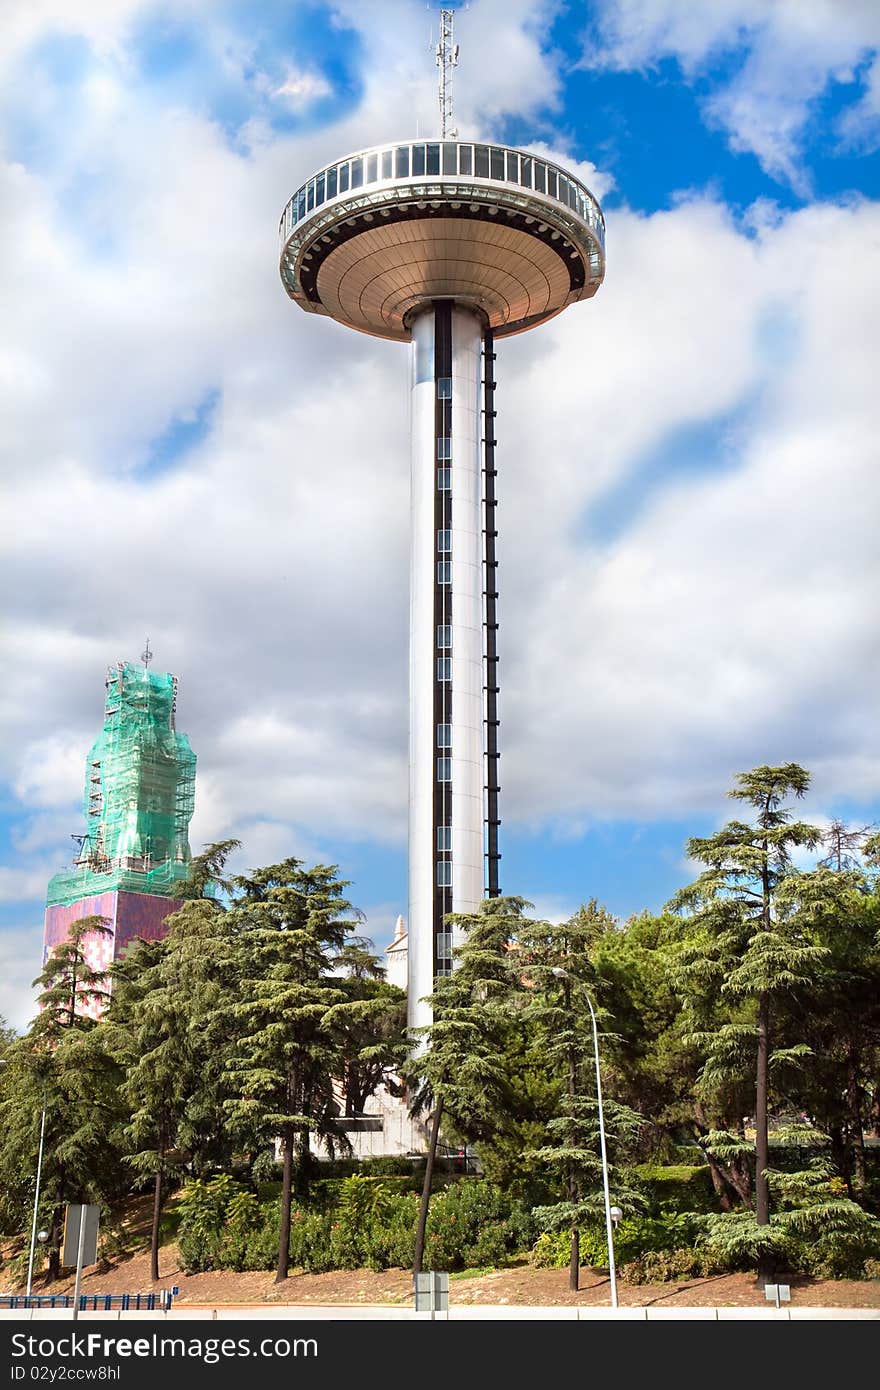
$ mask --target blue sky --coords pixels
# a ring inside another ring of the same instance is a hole
[[[0,364],[7,536],[0,831],[0,1014],[23,1026],[39,961],[44,883],[72,853],[86,752],[100,725],[106,665],[137,657],[149,632],[157,666],[180,676],[179,719],[200,759],[192,846],[237,834],[242,869],[290,854],[338,862],[380,948],[406,904],[407,353],[297,312],[277,279],[277,221],[289,193],[334,153],[437,128],[436,77],[429,41],[433,17],[418,0],[337,3],[104,0],[8,0],[0,26],[0,192],[5,208]],[[595,896],[618,915],[660,907],[688,875],[684,842],[726,818],[734,774],[761,762],[801,761],[814,775],[805,815],[880,821],[880,742],[876,721],[878,193],[880,13],[860,0],[717,0],[473,1],[457,18],[456,121],[461,134],[544,149],[576,169],[602,200],[608,227],[607,280],[595,299],[499,349],[503,886],[556,916]]]

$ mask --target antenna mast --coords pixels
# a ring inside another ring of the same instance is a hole
[[[453,29],[454,11],[450,9],[440,9],[439,41],[436,48],[436,64],[440,70],[439,83],[440,130],[441,138],[457,138],[457,130],[452,128],[453,105],[453,92],[452,88],[453,70],[458,64],[459,46],[453,42]]]

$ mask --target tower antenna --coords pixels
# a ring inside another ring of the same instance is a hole
[[[453,31],[454,11],[450,9],[440,9],[439,41],[436,48],[436,64],[439,69],[440,134],[442,139],[457,138],[457,130],[452,128],[453,106],[453,70],[458,65],[459,45],[453,42]]]
[[[144,664],[145,670],[147,670],[154,654],[150,648],[149,637],[147,637],[144,650],[141,654],[141,659]]]

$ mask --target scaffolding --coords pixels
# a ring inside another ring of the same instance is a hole
[[[191,860],[188,830],[194,807],[196,757],[185,734],[175,731],[178,678],[125,662],[108,669],[103,729],[87,756],[83,804],[87,833],[75,838],[81,843],[72,867],[54,876],[49,885],[47,905],[67,904],[114,889],[168,897],[188,879]]]

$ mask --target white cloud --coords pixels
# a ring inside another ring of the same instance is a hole
[[[859,101],[845,110],[839,118],[837,127],[844,149],[854,149],[867,153],[874,153],[880,145],[880,56],[871,63],[865,77],[863,95]]]
[[[14,785],[15,793],[26,806],[55,807],[81,798],[84,776],[85,756],[88,750],[73,736],[50,735],[26,745],[16,752],[19,770]]]
[[[331,95],[333,90],[328,81],[319,73],[289,69],[284,82],[272,92],[275,98],[283,98],[295,107],[305,106],[314,101]]]
[[[36,1012],[36,992],[31,984],[41,967],[43,926],[39,923],[26,927],[5,928],[0,934],[0,1017],[17,1030],[23,1031]]]
[[[159,668],[180,675],[179,723],[200,759],[192,846],[237,833],[245,842],[240,867],[293,855],[328,858],[339,834],[401,845],[406,821],[408,478],[405,349],[354,334],[291,306],[278,282],[275,229],[284,201],[306,173],[337,152],[435,120],[433,77],[412,38],[425,19],[405,4],[385,6],[375,33],[360,7],[340,10],[387,52],[393,82],[368,67],[365,100],[356,114],[302,137],[264,135],[242,154],[203,115],[160,106],[143,89],[102,94],[88,126],[93,192],[76,202],[69,180],[84,160],[85,131],[60,132],[57,168],[0,168],[7,217],[0,228],[0,391],[3,379],[5,514],[16,518],[7,538],[4,593],[16,595],[16,625],[8,628],[1,770],[34,820],[20,835],[12,889],[41,897],[54,824],[59,858],[70,855],[64,819],[80,800],[85,755],[101,724],[106,663],[137,656],[149,631]],[[534,333],[498,343],[503,795],[506,822],[688,814],[712,806],[740,768],[794,757],[813,767],[821,795],[875,796],[880,757],[872,696],[877,687],[874,438],[877,210],[869,205],[814,207],[796,216],[757,214],[747,232],[710,200],[693,200],[652,218],[619,211],[610,219],[608,280],[597,296]],[[460,123],[486,128],[504,109],[536,109],[557,68],[529,34],[552,10],[483,4],[461,14]],[[218,397],[207,435],[182,463],[150,473],[151,444],[176,419],[191,418],[210,392]],[[681,428],[717,430],[727,430],[698,468],[681,469]],[[466,26],[491,19],[513,66],[486,62]],[[616,530],[591,530],[591,510],[618,496]],[[609,179],[586,160],[578,169],[598,193]],[[376,931],[400,909],[379,905]],[[474,77],[491,68],[485,101]]]
[[[704,98],[705,117],[725,129],[732,149],[754,153],[768,173],[807,195],[810,185],[801,160],[802,137],[816,103],[831,82],[853,82],[858,65],[880,44],[880,8],[866,0],[712,0],[602,0],[597,28],[586,46],[584,62],[590,66],[618,70],[647,69],[670,57],[678,60],[689,79],[707,72],[713,60],[736,53],[743,57],[738,69]],[[850,119],[854,128],[869,117],[870,92]]]

